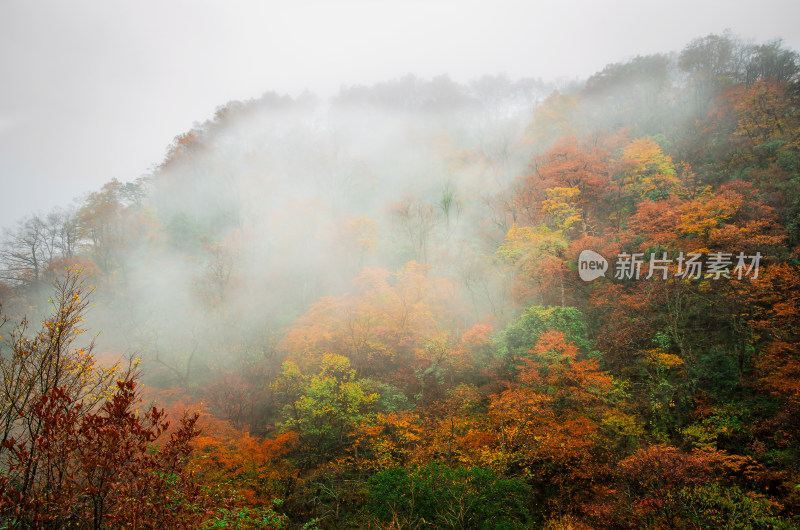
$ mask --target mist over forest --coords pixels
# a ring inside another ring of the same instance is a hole
[[[345,86],[334,96],[264,94],[256,99],[223,103],[212,117],[177,135],[151,173],[129,183],[113,180],[69,205],[21,219],[0,237],[0,363],[5,388],[0,388],[0,519],[6,528],[118,527],[255,528],[795,528],[800,520],[800,56],[781,41],[748,42],[729,32],[699,37],[677,51],[619,59],[587,79],[567,83],[490,74],[468,83],[410,75],[369,86]],[[610,270],[595,281],[581,280],[579,255],[591,249],[607,259]],[[726,262],[725,273],[689,275],[681,268],[689,255]],[[641,275],[613,274],[619,256],[643,255]]]

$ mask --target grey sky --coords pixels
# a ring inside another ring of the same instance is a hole
[[[611,63],[642,54],[680,50],[690,39],[729,28],[738,36],[759,41],[782,37],[790,48],[800,49],[800,3],[794,1],[643,1],[596,0],[548,2],[498,1],[297,1],[293,2],[180,0],[92,1],[0,0],[0,226],[7,226],[24,215],[62,205],[111,179],[134,180],[160,161],[173,137],[211,116],[216,107],[232,99],[250,99],[270,90],[297,95],[306,89],[328,96],[344,85],[373,83],[413,73],[424,78],[445,74],[460,82],[486,74],[507,73],[510,77],[583,78]]]

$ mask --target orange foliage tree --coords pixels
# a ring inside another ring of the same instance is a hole
[[[567,342],[562,332],[550,331],[542,334],[522,367],[518,382],[500,394],[493,396],[489,409],[489,415],[495,434],[494,451],[487,455],[492,465],[510,473],[520,473],[528,477],[553,499],[564,501],[575,496],[588,495],[595,484],[608,474],[609,444],[606,425],[615,413],[612,403],[613,385],[612,378],[600,370],[596,359],[581,358],[574,343]]]
[[[415,367],[425,369],[435,362],[435,349],[426,347],[432,340],[447,339],[456,322],[457,301],[451,284],[443,279],[429,276],[427,267],[410,261],[400,272],[393,274],[383,268],[367,268],[355,281],[356,293],[338,298],[324,298],[312,305],[307,313],[295,321],[287,333],[282,346],[288,351],[288,359],[297,363],[303,370],[318,363],[324,354],[333,352],[348,357],[359,378],[368,375],[400,385],[416,384]]]
[[[574,200],[575,213],[578,217],[578,230],[584,234],[594,231],[597,218],[602,210],[602,198],[609,182],[608,153],[598,147],[583,147],[575,136],[562,137],[547,153],[533,160],[533,171],[519,182],[513,202],[513,221],[531,225],[537,224],[542,218],[544,202],[547,198],[547,189],[562,188],[577,188]]]

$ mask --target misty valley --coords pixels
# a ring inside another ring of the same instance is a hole
[[[0,528],[320,528],[598,529],[603,528],[800,528],[800,55],[777,40],[754,43],[727,32],[693,39],[681,51],[627,57],[582,80],[554,82],[495,75],[460,84],[446,76],[423,78],[410,75],[376,84],[343,86],[335,96],[269,94],[220,106],[213,117],[179,134],[150,172],[128,183],[111,178],[99,189],[49,212],[31,213],[3,231],[0,244]]]

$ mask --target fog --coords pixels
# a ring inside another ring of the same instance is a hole
[[[800,228],[800,45],[795,4],[714,4],[615,2],[524,3],[370,2],[266,4],[200,1],[163,3],[35,2],[0,4],[0,234],[0,428],[0,522],[104,527],[126,521],[207,528],[570,527],[729,527],[744,519],[768,527],[790,526],[800,512],[797,430]]]
[[[719,76],[744,84],[768,74],[787,82],[796,75],[796,54],[773,33],[765,45],[732,31],[663,48],[689,30],[683,26],[668,38],[642,29],[645,17],[673,16],[619,4],[619,18],[590,4],[575,4],[579,21],[548,23],[568,19],[565,8],[528,8],[510,3],[508,12],[411,4],[380,10],[373,4],[312,5],[319,18],[302,18],[296,7],[258,8],[237,4],[223,15],[211,3],[135,9],[85,3],[78,8],[45,5],[7,6],[17,23],[4,16],[6,47],[2,55],[13,80],[0,93],[4,214],[3,266],[4,310],[13,316],[40,315],[46,310],[47,284],[61,266],[76,262],[92,274],[96,306],[87,321],[107,359],[130,355],[144,359],[146,380],[162,387],[197,388],[250,355],[273,356],[276,364],[288,353],[281,342],[288,328],[317,303],[365,294],[384,275],[393,290],[418,266],[449,295],[431,304],[445,315],[436,325],[455,337],[480,321],[504,326],[520,307],[511,281],[515,273],[498,253],[510,229],[526,215],[514,191],[559,136],[590,132],[612,152],[634,138],[669,134],[671,154],[680,160],[697,158],[693,136],[684,132],[711,109]],[[717,25],[745,12],[743,4],[715,16],[691,18]],[[765,31],[754,18],[749,20],[751,35]],[[22,31],[42,17],[33,35]],[[187,19],[172,28],[180,11]],[[613,30],[626,39],[608,39]]]
[[[580,2],[536,3],[507,1],[489,4],[474,2],[303,2],[293,3],[225,2],[140,2],[130,4],[89,1],[71,2],[7,2],[0,4],[0,65],[4,74],[0,90],[0,174],[4,198],[0,226],[7,227],[31,211],[46,211],[94,190],[112,178],[131,182],[157,166],[174,136],[211,117],[217,107],[231,100],[249,100],[270,91],[297,97],[307,90],[325,99],[336,94],[342,86],[369,85],[413,74],[429,80],[442,74],[464,84],[488,74],[504,73],[513,79],[583,80],[609,63],[637,55],[679,49],[693,37],[731,28],[745,39],[764,40],[782,36],[790,47],[800,47],[796,24],[798,8],[794,2],[772,1],[753,11],[751,1],[726,2],[724,6],[686,2],[645,6],[638,2]]]
[[[516,192],[544,154],[560,136],[590,132],[613,153],[634,138],[669,134],[669,150],[682,160],[698,159],[694,137],[686,131],[713,107],[712,83],[721,74],[744,84],[766,74],[788,80],[797,74],[797,56],[777,40],[760,47],[729,33],[695,39],[681,51],[637,57],[608,65],[584,81],[556,82],[494,74],[462,84],[445,75],[427,78],[410,75],[373,84],[347,86],[328,98],[306,92],[294,97],[273,92],[219,106],[213,117],[182,132],[171,143],[165,156],[143,176],[126,182],[114,178],[73,206],[25,219],[6,233],[3,250],[4,311],[33,316],[46,310],[47,283],[64,264],[78,263],[97,287],[87,329],[103,332],[97,341],[107,360],[131,355],[144,360],[146,380],[161,387],[199,388],[252,355],[277,364],[288,354],[282,337],[315,304],[364,295],[386,276],[388,289],[402,289],[403,277],[421,266],[426,278],[450,294],[427,302],[437,308],[439,332],[457,336],[481,321],[503,327],[520,307],[511,277],[519,272],[501,257],[510,229],[528,215]]]
[[[89,320],[92,329],[104,329],[101,343],[105,349],[142,356],[156,384],[191,384],[250,348],[263,349],[316,301],[327,296],[341,296],[355,289],[353,281],[365,268],[378,266],[395,272],[411,261],[430,265],[432,275],[446,277],[460,286],[475,266],[488,267],[485,256],[508,229],[493,200],[528,162],[521,148],[532,107],[554,88],[538,80],[513,82],[504,77],[487,77],[467,87],[443,77],[428,81],[410,76],[374,86],[348,89],[328,100],[307,96],[296,98],[267,94],[256,100],[229,103],[211,120],[196,127],[177,140],[164,163],[147,178],[134,184],[144,196],[141,204],[128,203],[127,218],[105,255],[111,274],[99,274],[98,308]],[[488,276],[469,310],[456,299],[463,329],[489,312],[500,319],[510,307]]]

